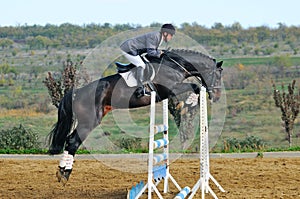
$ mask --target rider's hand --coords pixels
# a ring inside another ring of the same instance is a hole
[[[168,53],[171,49],[171,47],[166,48],[168,49],[163,50],[164,53]]]
[[[165,55],[163,49],[160,53],[160,58],[161,58]]]

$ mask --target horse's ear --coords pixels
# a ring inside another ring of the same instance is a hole
[[[217,62],[217,66],[216,64],[217,68],[221,68],[221,67],[223,63],[223,61]]]

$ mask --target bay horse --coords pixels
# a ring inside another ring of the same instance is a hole
[[[133,69],[137,68],[131,64],[125,66],[118,63],[120,73],[101,78],[87,85],[69,92],[64,96],[60,102],[58,109],[58,120],[48,137],[50,154],[59,154],[64,151],[57,173],[57,179],[65,184],[68,180],[72,170],[73,159],[78,148],[87,137],[92,130],[98,126],[105,115],[110,111],[114,109],[131,109],[150,105],[150,96],[145,96],[138,98],[134,95],[137,86],[129,87],[120,74],[124,68]],[[206,87],[209,97],[213,101],[217,101],[221,95],[221,83],[222,61],[218,62],[213,58],[202,53],[188,50],[175,50],[165,51],[162,57],[158,58],[146,56],[145,58],[150,63],[148,67],[154,68],[154,78],[151,82],[151,89],[157,92],[157,102],[167,99],[176,98],[176,95],[192,90],[195,94],[199,94],[200,90],[198,84],[184,82],[187,78],[194,77],[201,83],[201,85]],[[171,114],[175,112],[170,111]]]

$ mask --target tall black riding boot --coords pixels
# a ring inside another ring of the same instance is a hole
[[[137,88],[136,93],[136,97],[139,98],[143,96],[150,96],[150,92],[146,91],[144,84],[143,86],[144,72],[144,68],[142,67],[138,67],[137,69],[136,78],[138,82],[137,82],[139,87]]]

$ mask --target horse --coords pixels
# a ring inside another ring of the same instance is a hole
[[[135,94],[137,86],[129,86],[121,74],[128,70],[133,71],[136,67],[132,64],[123,65],[125,64],[116,63],[120,72],[109,76],[104,77],[92,82],[87,85],[80,88],[74,88],[64,95],[59,104],[58,111],[58,120],[51,131],[48,136],[49,148],[48,152],[52,155],[64,152],[58,168],[57,175],[58,180],[65,184],[68,180],[71,173],[74,156],[79,147],[93,129],[100,125],[101,121],[106,114],[114,109],[131,109],[150,105],[151,96],[143,96],[138,98]],[[176,99],[176,96],[191,90],[196,94],[200,94],[200,88],[197,84],[183,81],[192,77],[201,83],[207,90],[208,96],[212,101],[216,101],[220,98],[221,94],[222,61],[218,62],[212,57],[196,51],[176,49],[166,50],[160,58],[147,56],[144,58],[147,63],[147,68],[153,68],[152,80],[148,82],[149,88],[156,92],[157,102],[167,99]],[[174,110],[169,112],[174,115]]]

